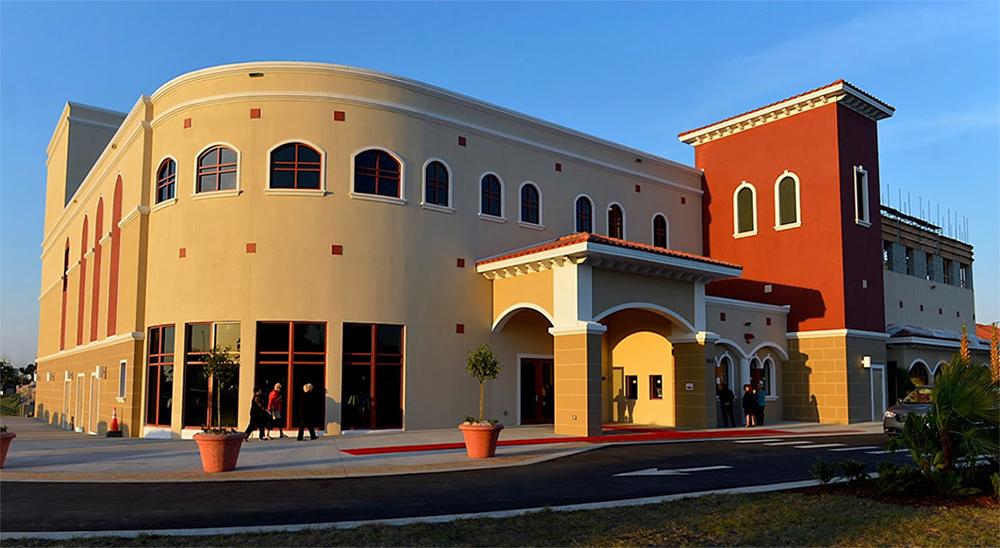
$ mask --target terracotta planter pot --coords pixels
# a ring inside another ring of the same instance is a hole
[[[473,458],[487,458],[495,456],[497,444],[500,432],[503,428],[503,425],[499,424],[492,425],[488,424],[474,424],[464,423],[458,426],[463,435],[468,457]]]
[[[200,433],[195,435],[194,439],[199,449],[204,473],[215,473],[235,470],[241,446],[244,440],[244,434],[236,432],[234,433],[218,434]]]
[[[9,448],[12,441],[16,436],[16,434],[12,432],[2,432],[0,435],[0,469],[4,468],[4,465]]]

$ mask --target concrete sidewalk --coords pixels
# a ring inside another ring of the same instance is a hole
[[[5,467],[0,473],[0,481],[125,481],[129,482],[216,481],[356,477],[490,468],[532,464],[611,444],[632,443],[673,443],[726,438],[881,433],[881,424],[873,423],[846,426],[805,423],[782,423],[760,429],[720,429],[701,431],[686,431],[631,425],[606,431],[606,435],[592,438],[576,438],[554,434],[550,426],[506,427],[495,459],[468,459],[462,446],[462,437],[457,428],[408,432],[371,432],[322,437],[315,441],[297,441],[294,437],[267,441],[252,440],[242,446],[237,471],[209,475],[202,472],[197,448],[192,440],[170,439],[114,439],[70,432],[30,419],[4,417],[3,421],[17,436],[10,448]]]

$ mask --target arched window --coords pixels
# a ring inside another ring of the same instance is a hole
[[[666,217],[661,214],[656,214],[653,218],[653,245],[656,247],[667,248],[669,244],[668,233],[668,225]]]
[[[716,380],[717,390],[724,386],[730,386],[730,379],[729,379],[732,369],[732,361],[729,355],[727,354],[721,357],[718,362],[716,368]]]
[[[799,182],[797,176],[786,171],[776,182],[774,191],[775,199],[775,228],[791,228],[800,225],[799,188]]]
[[[481,208],[480,213],[499,218],[503,217],[502,183],[496,175],[492,174],[485,174],[481,180]]]
[[[608,209],[607,213],[608,231],[608,236],[615,238],[624,239],[624,215],[621,206],[617,204],[611,204]]]
[[[756,209],[756,195],[755,188],[744,181],[734,192],[734,236],[741,236],[756,234],[757,230]]]
[[[237,154],[233,149],[220,145],[209,148],[198,157],[196,193],[200,193],[224,190],[235,190],[237,186]]]
[[[928,365],[921,360],[917,359],[910,364],[909,373],[910,382],[915,386],[926,386],[931,384],[932,377]]]
[[[762,363],[760,380],[758,383],[758,388],[762,382],[767,395],[772,396],[776,395],[775,390],[774,378],[775,374],[775,361],[770,357],[766,357]]]
[[[533,183],[524,183],[521,187],[520,196],[521,200],[520,219],[521,222],[537,225],[541,225],[541,197],[538,189]]]
[[[102,247],[101,240],[103,237],[103,218],[104,212],[103,197],[100,197],[98,203],[95,219],[95,242],[93,256],[94,265],[93,268],[93,278],[91,304],[90,335],[89,341],[92,342],[96,340],[98,335],[98,326],[100,295],[102,260]]]
[[[426,164],[424,175],[425,192],[424,199],[424,203],[445,207],[450,207],[450,175],[447,166],[441,161],[433,160]]]
[[[369,194],[394,198],[401,198],[401,175],[400,162],[392,155],[384,150],[376,149],[371,149],[358,153],[354,158],[354,193]]]
[[[310,189],[317,190],[321,188],[321,170],[322,156],[317,150],[303,143],[294,142],[281,145],[271,151],[270,158],[270,174],[269,189]]]
[[[575,206],[575,232],[593,232],[593,204],[587,196],[579,196],[576,201]]]
[[[160,203],[174,198],[176,194],[176,164],[174,160],[166,157],[163,161],[157,171],[156,196],[155,203]]]

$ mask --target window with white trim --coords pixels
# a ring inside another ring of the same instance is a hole
[[[541,225],[541,195],[539,189],[532,183],[527,182],[522,184],[520,191],[520,222],[535,225]]]
[[[743,182],[734,193],[734,236],[746,236],[756,234],[757,230],[756,199],[756,194],[755,187],[747,182]]]
[[[869,198],[868,173],[866,169],[862,166],[855,166],[854,173],[855,216],[856,222],[861,225],[870,226]]]
[[[653,246],[661,248],[667,248],[669,240],[669,233],[667,218],[662,214],[656,214],[653,219]]]
[[[774,195],[775,193],[775,228],[791,228],[800,225],[800,210],[799,203],[800,199],[799,194],[800,190],[798,178],[794,174],[787,172],[775,183]]]
[[[120,400],[124,400],[126,396],[127,368],[127,361],[122,359],[119,363],[118,382],[118,389],[117,398]]]

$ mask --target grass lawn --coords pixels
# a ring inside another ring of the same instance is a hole
[[[961,506],[945,507],[894,505],[848,495],[789,492],[752,495],[714,496],[646,506],[571,512],[543,512],[514,518],[468,520],[442,524],[423,524],[397,527],[376,525],[351,529],[197,537],[144,537],[128,539],[109,538],[46,542],[5,541],[4,545],[25,544],[33,546],[108,546],[112,545],[169,546],[227,545],[258,546],[426,546],[585,545],[612,546],[657,545],[717,546],[722,545],[766,546],[836,545],[845,546],[889,545],[924,546],[1000,546],[1000,507]]]

